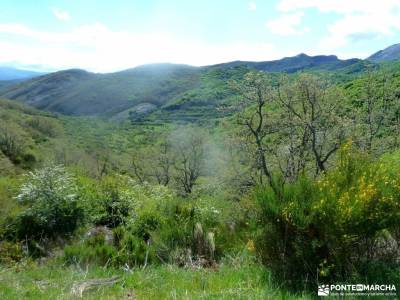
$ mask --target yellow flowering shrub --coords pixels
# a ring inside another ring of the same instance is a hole
[[[356,151],[349,142],[338,153],[336,167],[314,180],[306,177],[300,178],[297,182],[283,186],[278,197],[269,188],[259,191],[256,196],[261,208],[260,220],[261,232],[256,242],[256,248],[263,260],[278,278],[298,288],[306,281],[312,286],[317,283],[324,283],[354,280],[366,279],[372,282],[380,282],[393,280],[394,276],[399,280],[400,268],[398,256],[400,241],[400,155],[394,154],[374,160],[367,155]]]

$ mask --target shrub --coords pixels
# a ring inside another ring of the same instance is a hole
[[[178,197],[166,187],[161,185],[139,184],[127,176],[114,176],[110,175],[98,181],[91,180],[83,177],[79,178],[80,185],[79,194],[83,201],[90,220],[97,225],[102,225],[112,229],[114,234],[114,244],[105,246],[113,250],[112,264],[134,266],[159,262],[185,264],[191,261],[202,261],[206,264],[210,264],[223,255],[226,250],[232,250],[239,240],[232,237],[237,233],[231,228],[233,223],[240,224],[236,206],[223,200],[216,200],[211,198],[193,199],[183,199]],[[75,256],[86,263],[90,261],[99,245],[84,243],[75,246]],[[79,257],[77,248],[82,249],[83,257]],[[239,241],[242,249],[246,242]],[[70,254],[74,248],[69,248]]]
[[[20,242],[0,241],[0,265],[12,265],[21,260],[24,256],[22,245],[22,243]]]
[[[132,212],[131,207],[132,202],[130,201],[129,197],[125,197],[125,195],[117,181],[112,181],[108,180],[107,182],[103,183],[102,187],[101,196],[101,213],[97,217],[94,223],[108,226],[112,228],[125,224],[127,219]]]
[[[41,133],[49,137],[55,137],[59,135],[61,131],[61,129],[57,122],[53,119],[49,117],[37,116],[32,116],[27,122],[28,126],[35,129]]]
[[[28,174],[26,182],[22,186],[16,200],[27,207],[21,213],[17,215],[15,222],[15,233],[18,238],[30,238],[34,239],[41,238],[53,238],[57,236],[71,233],[76,229],[79,222],[83,217],[83,210],[78,204],[78,198],[76,192],[76,186],[74,180],[66,171],[63,166],[50,166]]]
[[[83,200],[83,204],[87,213],[89,218],[88,222],[100,225],[104,225],[108,227],[113,228],[124,225],[135,217],[135,205],[147,196],[139,185],[128,176],[114,176],[110,175],[98,181],[89,179],[85,177],[79,177],[79,194]]]
[[[96,235],[98,236],[91,237],[82,243],[81,244],[69,245],[64,248],[64,254],[66,262],[70,264],[87,265],[93,265],[110,266],[114,264],[115,259],[117,256],[117,252],[115,248],[111,245],[107,244],[105,241],[104,235]]]
[[[0,126],[0,150],[13,162],[17,164],[20,162],[20,155],[22,154],[24,146],[23,142],[19,134],[16,129],[8,126]]]
[[[126,231],[124,227],[118,227],[114,229],[114,244],[107,243],[104,234],[100,234],[86,238],[82,242],[64,247],[64,256],[67,263],[72,264],[78,264],[83,266],[88,265],[115,266],[130,266],[130,267],[143,265],[146,261],[150,262],[154,260],[154,255],[150,252],[151,250],[144,240]]]
[[[293,287],[298,288],[312,284],[314,289],[316,283],[347,282],[389,283],[396,279],[392,275],[400,270],[399,261],[399,237],[397,233],[400,226],[400,176],[400,169],[382,160],[377,162],[372,161],[365,155],[353,153],[350,145],[346,145],[341,151],[337,167],[316,181],[303,177],[296,182],[282,187],[279,198],[269,189],[261,189],[256,195],[261,207],[260,221],[261,231],[256,246],[265,264],[269,266],[278,279]]]

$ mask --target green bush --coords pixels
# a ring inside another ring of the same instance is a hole
[[[83,218],[83,209],[79,206],[76,186],[74,180],[66,171],[62,166],[51,166],[28,173],[26,181],[22,186],[19,193],[16,198],[25,208],[16,217],[13,223],[13,230],[16,237],[20,239],[32,239],[53,238],[72,233],[77,227],[79,223]]]
[[[64,257],[67,263],[72,264],[77,264],[83,266],[88,265],[113,266],[117,267],[122,266],[142,266],[146,261],[146,255],[148,263],[154,261],[154,257],[150,247],[146,244],[144,240],[126,231],[124,227],[121,226],[114,229],[113,236],[114,242],[110,243],[106,241],[104,234],[98,234],[91,236],[76,244],[66,246],[64,249]]]
[[[221,200],[216,201],[210,198],[200,199],[182,199],[177,197],[165,186],[142,184],[138,184],[127,176],[109,176],[97,182],[82,178],[78,179],[81,183],[79,194],[84,201],[87,213],[93,224],[106,226],[113,229],[114,244],[106,246],[114,248],[112,263],[118,265],[126,265],[133,266],[160,262],[184,264],[192,259],[196,260],[200,258],[210,263],[222,256],[225,250],[231,250],[238,239],[233,238],[234,232],[230,229],[231,223],[239,217],[233,214],[234,210],[227,210],[233,205]],[[91,260],[91,253],[100,246],[87,243],[73,246],[80,249],[84,246],[82,261],[87,262]],[[196,228],[201,228],[202,233],[196,232]],[[240,241],[242,249],[245,245],[245,242]]]
[[[115,248],[111,245],[107,244],[105,241],[104,235],[96,235],[98,236],[91,237],[84,242],[80,244],[71,245],[67,245],[64,249],[64,254],[66,262],[70,264],[76,264],[84,266],[87,265],[93,265],[110,266],[114,264],[117,256],[117,252]]]
[[[127,224],[135,215],[135,207],[136,203],[140,202],[142,198],[146,198],[146,195],[141,194],[142,190],[139,185],[128,176],[119,176],[110,175],[98,180],[90,179],[84,176],[78,176],[78,184],[79,194],[88,216],[88,223],[93,223],[97,225],[103,225],[112,228]]]
[[[386,160],[372,161],[365,155],[354,153],[350,145],[345,145],[340,154],[337,167],[316,181],[303,177],[294,183],[283,186],[279,198],[269,188],[260,190],[256,195],[261,207],[260,219],[261,231],[256,243],[257,249],[266,265],[270,267],[277,279],[295,288],[301,288],[308,285],[314,288],[316,283],[348,282],[393,283],[399,278],[392,275],[400,270],[399,261],[400,195],[400,169]]]
[[[0,265],[12,265],[18,262],[25,256],[23,252],[22,243],[20,242],[0,241]]]
[[[24,145],[23,139],[17,129],[10,126],[5,126],[7,125],[0,124],[0,149],[13,163],[18,164],[21,158],[21,154],[23,153]]]
[[[102,210],[95,221],[96,225],[97,224],[105,225],[112,228],[125,224],[126,220],[130,215],[131,209],[131,203],[129,198],[125,197],[123,192],[121,190],[120,184],[115,180],[107,180],[106,182],[102,182],[101,199],[101,208]]]

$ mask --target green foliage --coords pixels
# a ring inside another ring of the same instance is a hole
[[[261,206],[260,222],[262,230],[256,246],[265,264],[270,267],[276,277],[286,282],[293,287],[300,288],[305,285],[313,286],[317,283],[366,281],[371,283],[382,282],[392,282],[398,280],[394,275],[400,268],[397,260],[400,205],[398,175],[400,170],[383,161],[373,162],[364,155],[352,153],[351,144],[342,147],[337,167],[316,181],[304,177],[292,184],[283,187],[278,197],[270,189],[258,191],[257,198]]]
[[[22,249],[22,242],[12,242],[4,240],[0,242],[0,265],[12,266],[16,263],[17,263],[25,256]]]
[[[253,256],[254,246],[279,283],[300,289],[317,283],[338,282],[399,282],[398,249],[399,238],[399,154],[386,154],[378,161],[373,161],[382,154],[397,148],[400,129],[398,106],[398,66],[387,66],[388,77],[375,73],[355,79],[354,74],[365,70],[367,63],[349,64],[344,73],[315,72],[313,76],[302,74],[283,76],[272,74],[269,81],[259,81],[259,88],[271,99],[262,115],[250,115],[252,106],[247,103],[235,110],[231,106],[237,97],[226,82],[232,79],[242,84],[252,66],[234,64],[204,68],[198,73],[187,67],[154,66],[107,76],[89,74],[76,70],[56,74],[59,80],[69,79],[77,89],[51,103],[64,113],[99,114],[106,108],[105,118],[58,116],[36,110],[11,101],[0,100],[0,177],[0,259],[3,264],[22,265],[21,258],[26,252],[56,255],[40,243],[45,239],[64,248],[64,258],[68,264],[82,267],[101,266],[105,272],[116,272],[113,267],[129,269],[146,266],[143,282],[137,283],[130,277],[126,280],[146,298],[158,297],[153,291],[169,277],[167,297],[185,298],[188,284],[198,287],[198,298],[224,296],[217,291],[224,290],[228,298],[247,298],[256,290],[254,298],[287,296],[284,292],[264,291],[260,268],[253,265],[248,268],[242,257]],[[243,135],[231,118],[220,118],[239,112],[251,122],[266,116],[260,145],[249,144],[249,135]],[[257,206],[247,194],[260,178],[260,160],[255,153],[266,153],[271,174],[286,174],[274,181],[277,190],[263,189],[257,192]],[[198,126],[191,130],[197,134],[207,130],[197,161],[185,155],[195,153],[189,134],[173,123],[197,122]],[[179,193],[182,188],[176,182],[197,175],[195,192]],[[354,137],[355,147],[346,146],[340,151],[335,151],[348,135]],[[134,160],[141,165],[143,172],[151,175],[135,180]],[[44,79],[53,90],[65,92],[65,87],[49,78]],[[207,268],[194,272],[174,267],[216,267],[215,276]],[[320,155],[323,165],[316,180],[314,155]],[[41,168],[51,161],[66,165],[73,176],[60,167]],[[367,130],[372,128],[373,146],[366,147]],[[357,147],[369,151],[371,156],[351,152]],[[299,57],[299,69],[308,61],[306,57]],[[184,284],[169,275],[185,276]],[[32,86],[26,86],[30,93],[42,93]],[[247,95],[257,96],[257,90],[247,89]],[[130,115],[136,120],[117,123]],[[325,66],[328,70],[339,66],[334,62]],[[251,272],[257,272],[257,283],[253,282]],[[374,105],[368,117],[368,100]],[[36,295],[43,293],[30,286],[31,292]],[[37,170],[24,177],[25,169]],[[155,265],[164,263],[172,266],[161,266],[154,272]],[[224,269],[233,260],[234,269]],[[132,278],[140,279],[138,272],[133,272]],[[7,295],[21,295],[9,289]],[[70,287],[58,283],[58,289]],[[60,266],[55,266],[54,273],[60,272]],[[166,140],[172,144],[163,149]],[[227,292],[226,286],[236,286]],[[10,288],[0,279],[5,289]]]
[[[29,173],[16,198],[21,203],[27,207],[16,216],[14,226],[15,234],[17,238],[23,239],[28,237],[33,239],[46,238],[52,238],[71,233],[76,229],[80,221],[83,217],[83,212],[78,203],[78,197],[74,178],[70,176],[62,166],[49,166]]]
[[[115,268],[91,267],[78,270],[74,265],[67,267],[51,262],[44,266],[32,265],[15,268],[0,268],[0,299],[21,299],[28,298],[34,300],[71,299],[70,291],[73,285],[97,278],[109,278],[115,276],[121,277],[121,282],[113,286],[102,286],[96,287],[83,293],[83,299],[131,299],[133,294],[138,299],[158,300],[163,299],[230,299],[252,299],[256,300],[275,299],[312,299],[311,295],[290,293],[283,288],[273,285],[269,279],[269,274],[260,266],[250,260],[245,260],[238,264],[227,262],[215,270],[205,269],[186,269],[171,265],[155,266],[148,266],[145,270],[139,269],[128,272]]]
[[[126,188],[120,186],[123,185],[119,182],[124,180],[121,178],[111,178],[102,179],[100,193],[98,196],[100,206],[100,210],[95,220],[95,224],[99,224],[108,226],[112,228],[121,225],[125,224],[128,217],[130,218],[133,217],[133,206],[134,200],[127,192]]]
[[[84,266],[92,264],[103,266],[112,265],[114,264],[114,261],[117,255],[117,251],[113,246],[106,243],[104,236],[100,234],[89,238],[81,244],[71,245],[67,245],[64,249],[64,253],[66,262],[70,264],[76,264]]]
[[[57,121],[52,118],[41,116],[32,116],[27,122],[28,125],[41,133],[46,136],[51,137],[55,137],[59,136],[62,132],[62,129],[60,125]]]
[[[127,176],[108,176],[99,181],[93,181],[79,177],[79,195],[83,201],[83,205],[91,223],[105,225],[109,228],[113,228],[113,243],[107,245],[103,243],[97,244],[87,242],[87,238],[83,236],[83,241],[71,246],[65,254],[68,262],[72,262],[72,256],[78,261],[89,262],[99,248],[105,247],[110,250],[110,263],[123,266],[127,265],[132,266],[162,262],[175,263],[183,265],[189,264],[190,260],[199,261],[203,264],[209,264],[222,257],[226,253],[243,249],[247,240],[242,241],[241,237],[246,235],[241,231],[246,227],[243,214],[237,215],[235,208],[240,209],[239,204],[235,206],[223,199],[217,201],[211,198],[193,199],[181,199],[164,186],[159,185],[139,184]],[[91,263],[100,263],[94,259]]]
[[[15,102],[0,99],[0,163],[9,166],[3,170],[0,166],[0,175],[22,172],[22,170],[31,169],[39,165],[41,160],[51,160],[54,146],[50,142],[61,137],[63,133],[63,128],[58,119],[48,113],[42,112]],[[4,157],[8,158],[5,161]]]
[[[20,208],[14,198],[18,194],[19,183],[16,178],[8,177],[0,177],[0,225],[1,223],[0,230],[0,235],[8,225],[6,222],[9,217],[14,216],[19,212]]]

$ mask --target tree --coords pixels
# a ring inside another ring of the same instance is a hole
[[[174,174],[174,178],[178,186],[187,194],[191,194],[198,179],[203,173],[204,169],[205,149],[205,135],[197,128],[187,128],[186,130],[182,130],[172,138],[172,142],[174,154],[173,164]]]
[[[314,160],[317,174],[326,170],[328,161],[339,148],[346,137],[346,122],[343,103],[346,100],[342,92],[338,89],[321,80],[311,75],[302,74],[292,83],[285,82],[280,84],[278,96],[278,100],[285,113],[291,132],[291,141],[297,135],[300,141],[299,155],[303,156],[309,147]]]
[[[235,108],[237,112],[237,123],[244,128],[244,135],[248,136],[255,147],[256,167],[260,172],[260,182],[263,183],[263,177],[266,176],[269,184],[272,188],[274,186],[273,181],[272,167],[266,153],[265,141],[268,135],[276,132],[276,125],[268,111],[268,106],[274,101],[274,89],[270,78],[259,72],[251,72],[246,74],[243,81],[239,82],[237,81],[231,82],[232,89],[239,95]]]
[[[151,175],[157,180],[158,184],[165,185],[163,186],[168,186],[171,180],[171,173],[172,161],[171,146],[168,141],[163,141],[159,147],[158,152],[155,156],[153,171]]]
[[[191,194],[198,179],[202,174],[204,170],[205,142],[205,134],[198,128],[189,127],[187,128],[180,128],[172,133],[168,138],[162,138],[162,141],[150,148],[145,148],[137,151],[133,154],[131,164],[131,170],[134,176],[140,183],[151,182],[166,186],[173,184],[186,194]]]
[[[275,192],[279,192],[279,185],[295,181],[300,174],[314,170],[317,175],[326,170],[330,160],[347,136],[347,128],[348,122],[345,113],[345,105],[346,99],[340,89],[334,87],[327,82],[318,79],[313,75],[301,74],[294,78],[283,76],[279,79],[261,72],[252,72],[245,75],[244,80],[232,84],[238,95],[238,101],[235,107],[237,114],[237,122],[243,129],[242,133],[253,146],[256,168],[260,173],[259,182],[263,184],[263,177],[267,177],[268,183]]]
[[[134,176],[140,183],[144,183],[146,181],[154,181],[158,184],[166,186],[170,184],[172,176],[173,155],[171,147],[170,142],[166,140],[164,140],[157,145],[137,151],[132,155],[131,165],[131,169]]]
[[[370,152],[374,152],[376,140],[382,135],[384,130],[392,126],[395,131],[398,125],[398,113],[399,109],[398,100],[393,84],[392,78],[386,74],[375,71],[369,71],[363,80],[361,94],[357,102],[361,109],[360,120],[359,121],[362,127],[361,137],[362,143],[361,147]],[[383,149],[380,143],[379,148]],[[395,145],[397,142],[395,137],[395,139]]]

